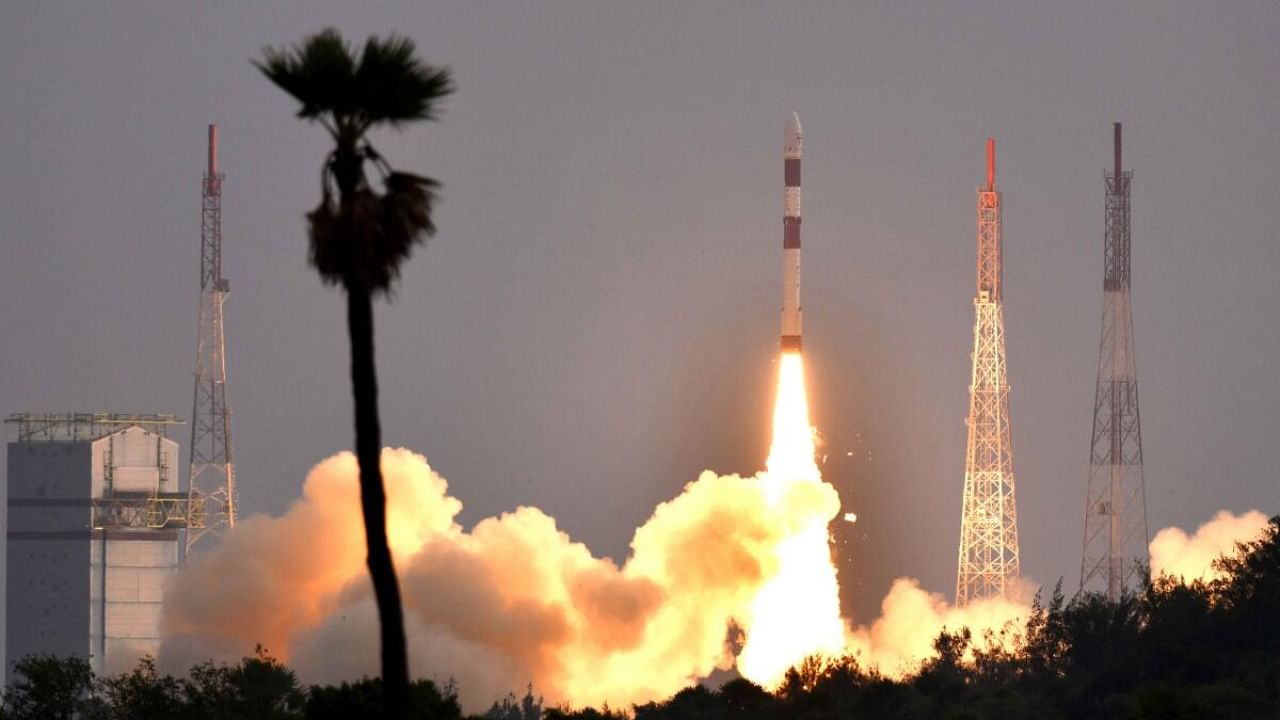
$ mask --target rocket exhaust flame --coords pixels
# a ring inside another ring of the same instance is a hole
[[[820,473],[816,463],[816,449],[813,429],[810,423],[802,355],[798,353],[783,353],[780,358],[778,385],[773,418],[773,438],[766,466],[770,478],[820,480]]]
[[[816,653],[838,655],[844,648],[845,625],[839,610],[839,590],[829,544],[828,525],[840,510],[837,497],[823,513],[803,515],[802,524],[782,538],[775,549],[778,571],[758,590],[751,607],[751,620],[746,629],[746,643],[738,660],[738,668],[745,677],[766,687],[778,684],[789,667]],[[773,421],[773,441],[762,482],[767,500],[775,505],[807,492],[835,494],[832,488],[822,481],[815,459],[814,433],[809,420],[802,355],[795,352],[781,354],[778,385]],[[793,515],[784,509],[783,516]]]

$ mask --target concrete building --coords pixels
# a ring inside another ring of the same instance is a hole
[[[180,533],[186,516],[186,494],[178,492],[178,443],[165,437],[168,427],[181,422],[172,416],[103,414],[17,415],[5,420],[9,432],[4,533],[5,621],[2,658],[6,683],[14,662],[30,654],[87,657],[95,673],[116,674],[130,669],[142,655],[158,653],[163,587],[178,565]]]

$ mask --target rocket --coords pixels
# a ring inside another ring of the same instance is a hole
[[[798,116],[793,111],[784,133],[784,186],[783,233],[783,304],[781,314],[781,352],[786,353],[799,353],[801,349],[802,327],[802,310],[800,304],[801,191],[802,132]]]

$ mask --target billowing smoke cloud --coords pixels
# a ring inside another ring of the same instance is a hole
[[[926,591],[913,578],[898,578],[881,604],[881,616],[868,625],[856,628],[847,641],[847,650],[855,655],[864,667],[876,667],[887,676],[903,676],[919,669],[920,664],[934,656],[933,643],[944,628],[953,632],[967,627],[980,648],[989,632],[997,642],[1015,642],[1023,632],[1030,610],[1029,600],[1037,590],[1032,583],[1023,582],[1009,600],[997,598],[975,602],[965,607],[953,607],[939,594]],[[1214,560],[1234,552],[1236,544],[1260,538],[1267,525],[1267,516],[1255,509],[1236,516],[1224,509],[1190,535],[1179,528],[1163,528],[1150,543],[1152,576],[1169,575],[1189,583],[1199,579],[1210,580],[1221,575],[1212,565]]]
[[[1237,516],[1223,509],[1191,535],[1178,528],[1166,528],[1157,533],[1149,545],[1152,577],[1168,575],[1189,583],[1199,580],[1212,581],[1221,575],[1213,566],[1213,561],[1222,556],[1234,554],[1236,544],[1256,540],[1261,536],[1268,523],[1267,515],[1254,509]]]
[[[531,681],[551,702],[618,706],[665,697],[733,661],[726,633],[731,624],[750,626],[753,597],[778,570],[776,548],[788,536],[834,517],[840,507],[834,490],[821,482],[766,489],[762,476],[747,478],[704,473],[676,498],[659,506],[632,539],[632,555],[622,567],[593,555],[558,529],[554,520],[535,508],[523,507],[464,530],[453,520],[462,507],[421,455],[388,448],[381,457],[388,495],[389,535],[401,578],[414,675],[457,680],[464,705],[475,709]],[[218,547],[192,559],[167,594],[162,665],[175,670],[207,658],[236,659],[260,643],[296,668],[306,682],[329,682],[377,673],[377,620],[365,571],[355,458],[344,452],[317,465],[306,479],[303,496],[280,518],[254,517],[241,522]]]
[[[846,649],[865,667],[876,667],[888,677],[900,677],[916,671],[922,663],[935,655],[933,644],[942,630],[954,632],[967,627],[979,648],[989,633],[996,642],[1016,642],[1023,632],[1031,608],[1028,602],[1036,590],[1031,582],[1023,582],[1010,599],[997,598],[978,601],[963,608],[950,606],[944,597],[921,588],[916,580],[904,577],[896,579],[881,605],[881,615],[869,625],[856,628],[849,636]],[[1221,556],[1234,553],[1237,544],[1259,539],[1268,525],[1268,517],[1260,511],[1253,510],[1237,515],[1222,510],[1191,534],[1173,526],[1157,532],[1149,547],[1152,576],[1168,575],[1188,583],[1201,579],[1208,581],[1221,576],[1212,563]]]
[[[282,517],[253,516],[241,521],[215,549],[191,559],[178,582],[169,584],[165,602],[164,632],[168,638],[161,654],[185,667],[188,662],[213,656],[237,659],[260,643],[275,653],[286,653],[297,631],[317,625],[337,610],[341,591],[364,571],[364,537],[356,486],[357,468],[354,456],[347,452],[323,461],[309,473],[302,495]],[[445,495],[445,482],[418,458],[403,452],[385,452],[382,465],[387,482],[390,541],[399,557],[415,548],[429,535],[450,532],[462,504]]]
[[[848,651],[856,656],[864,667],[876,667],[887,676],[898,677],[912,673],[924,662],[935,655],[933,644],[942,630],[955,631],[968,627],[978,647],[982,646],[988,634],[997,642],[1016,642],[1023,632],[1031,608],[1028,602],[1035,590],[1033,583],[1023,582],[1011,599],[998,598],[978,601],[963,608],[951,607],[943,596],[923,590],[913,578],[898,578],[881,604],[881,616],[868,626],[859,627],[848,636]],[[1237,544],[1259,539],[1268,525],[1268,517],[1260,511],[1253,510],[1237,515],[1222,510],[1190,535],[1175,526],[1159,531],[1149,545],[1152,576],[1168,575],[1188,583],[1199,579],[1211,580],[1221,575],[1212,565],[1219,556],[1234,554]]]
[[[868,626],[858,628],[849,636],[848,649],[863,667],[874,667],[888,677],[902,677],[918,670],[921,663],[935,655],[933,646],[941,631],[958,632],[968,627],[975,646],[985,647],[988,635],[996,643],[1007,642],[1022,632],[1031,608],[1025,600],[1029,593],[1034,593],[1029,582],[1017,587],[1016,599],[994,598],[975,601],[962,608],[949,605],[943,596],[923,590],[914,578],[900,578],[895,580],[881,605],[881,616]]]
[[[387,448],[381,458],[388,496],[388,532],[401,580],[413,675],[457,680],[464,706],[476,710],[529,682],[552,703],[619,706],[665,698],[714,671],[735,665],[733,628],[765,628],[754,641],[766,668],[756,677],[746,652],[738,660],[751,676],[767,684],[777,670],[829,645],[824,641],[807,650],[773,637],[797,604],[763,602],[790,572],[809,584],[801,591],[824,596],[803,606],[834,609],[838,591],[820,533],[840,511],[836,491],[816,477],[797,482],[764,473],[746,478],[705,472],[676,498],[660,505],[633,537],[630,558],[620,567],[569,538],[546,513],[529,506],[483,521],[467,532],[455,520],[462,504],[447,494],[447,483],[417,453]],[[253,516],[239,523],[220,545],[192,559],[168,589],[161,666],[177,672],[205,659],[235,661],[261,644],[297,669],[305,682],[328,683],[378,674],[377,616],[365,567],[356,458],[345,452],[319,463],[306,478],[303,495],[280,517]],[[1007,643],[1020,634],[1029,611],[1030,583],[1012,599],[983,600],[958,609],[909,578],[899,578],[883,601],[881,617],[862,627],[844,629],[844,650],[890,677],[910,674],[932,655],[938,633],[968,628],[979,647],[988,633]],[[1210,561],[1262,532],[1268,518],[1256,510],[1237,517],[1223,511],[1191,536],[1175,528],[1160,531],[1151,544],[1152,571],[1191,579],[1211,576]]]

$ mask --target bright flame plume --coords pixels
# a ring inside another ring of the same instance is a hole
[[[844,649],[845,624],[840,615],[838,583],[829,545],[828,524],[839,511],[838,499],[823,505],[823,512],[793,512],[782,506],[780,516],[797,520],[795,530],[786,532],[775,548],[778,570],[761,588],[752,602],[746,642],[737,663],[740,673],[765,687],[778,684],[787,669],[813,654],[839,655]],[[814,493],[835,495],[823,481],[815,459],[814,431],[810,424],[802,356],[798,353],[782,354],[773,423],[773,439],[765,473],[761,478],[767,500],[777,507]],[[813,503],[805,503],[797,509],[814,507]]]

